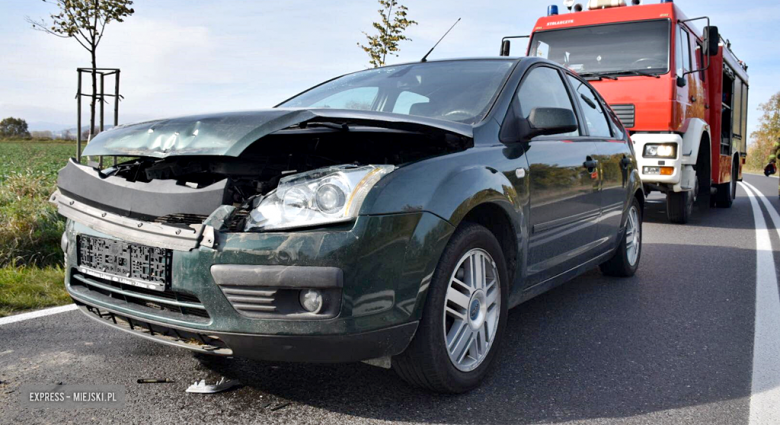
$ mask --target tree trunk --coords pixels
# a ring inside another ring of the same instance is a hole
[[[92,92],[90,110],[90,135],[89,140],[91,141],[95,134],[95,119],[96,113],[97,91],[96,54],[98,34],[97,33],[98,17],[100,13],[99,4],[99,0],[95,0],[94,26],[91,32],[91,58],[92,70],[91,74],[92,78]],[[102,98],[100,100],[102,103]]]
[[[96,53],[94,47],[91,53],[91,57],[92,71],[91,73],[92,91],[90,107],[90,124],[89,141],[93,138],[95,134],[95,122],[96,112],[97,90],[96,57]]]

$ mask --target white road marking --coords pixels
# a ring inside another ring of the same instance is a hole
[[[65,312],[79,309],[75,304],[70,304],[68,305],[44,309],[26,313],[0,318],[0,326],[18,322]]]
[[[750,425],[780,423],[780,388],[780,296],[772,247],[767,224],[757,199],[764,197],[757,190],[755,195],[747,184],[742,184],[749,197],[755,222],[757,263],[756,268],[756,303],[752,379],[749,420]],[[770,214],[775,213],[774,208],[769,208]]]
[[[772,205],[770,201],[764,196],[762,192],[749,183],[743,181],[742,184],[747,186],[753,191],[754,191],[758,199],[760,199],[763,204],[767,210],[772,221],[779,236],[780,236],[780,215]]]

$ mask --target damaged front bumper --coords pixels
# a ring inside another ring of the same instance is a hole
[[[65,232],[66,289],[84,312],[102,322],[146,338],[206,353],[268,360],[322,362],[349,362],[394,355],[403,351],[413,336],[422,312],[428,282],[452,229],[450,224],[434,215],[423,212],[358,217],[355,221],[338,227],[282,232],[228,232],[223,224],[232,207],[220,207],[203,224],[185,232],[181,227],[139,221],[98,210],[55,192],[52,198],[62,214],[70,219]],[[81,264],[79,240],[81,236],[123,241],[171,250],[170,280],[163,291],[128,284],[109,273],[88,269]],[[315,314],[301,309],[298,295],[304,289],[318,289],[323,295],[325,306]]]

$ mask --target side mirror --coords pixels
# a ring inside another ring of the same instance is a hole
[[[500,56],[504,57],[509,56],[510,52],[511,45],[510,40],[503,40],[501,44]]]
[[[681,88],[686,86],[687,84],[685,77],[678,76],[676,80],[676,82],[677,86]]]
[[[528,118],[528,128],[525,134],[525,138],[530,139],[537,136],[546,135],[552,135],[572,132],[578,129],[577,121],[573,111],[561,108],[548,108],[540,107],[532,110]]]
[[[720,39],[719,34],[718,27],[714,26],[707,26],[704,30],[704,46],[705,50],[703,53],[707,56],[717,56],[719,49],[719,43]]]

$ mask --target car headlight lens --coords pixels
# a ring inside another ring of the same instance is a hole
[[[676,158],[676,152],[677,144],[649,144],[644,146],[644,157],[661,158]]]
[[[382,177],[396,169],[391,165],[371,165],[367,166],[342,165],[314,170],[281,178],[277,188],[260,201],[258,205],[251,210],[244,230],[275,230],[348,221],[356,217],[365,198],[370,190]]]

